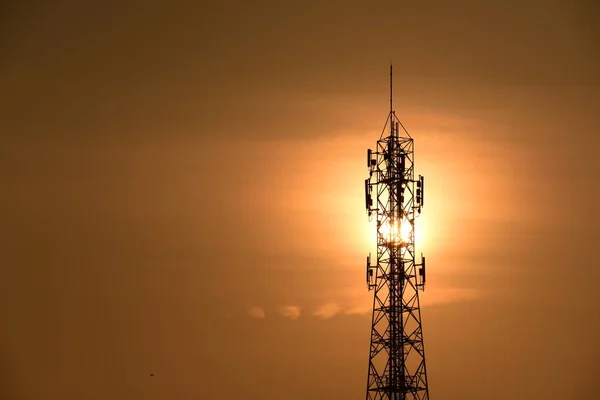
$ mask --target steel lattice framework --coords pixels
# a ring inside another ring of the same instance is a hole
[[[377,227],[377,263],[371,266],[371,256],[367,257],[367,287],[374,292],[367,387],[366,399],[429,399],[419,297],[419,290],[424,290],[425,280],[425,257],[420,264],[415,264],[415,242],[414,238],[415,218],[421,211],[424,201],[424,177],[414,178],[414,142],[392,110],[391,81],[392,71],[390,67],[390,112],[375,151],[368,149],[367,162],[369,170],[369,179],[365,180],[366,206],[370,219],[375,215]],[[399,135],[401,127],[406,137]],[[389,127],[389,136],[383,136]],[[375,191],[375,206],[373,202],[373,191]]]

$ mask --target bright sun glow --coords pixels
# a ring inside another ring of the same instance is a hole
[[[381,224],[379,230],[380,232],[386,240],[395,243],[406,243],[410,242],[411,238],[412,227],[409,221],[405,217],[399,223],[396,221],[391,224],[387,221]]]

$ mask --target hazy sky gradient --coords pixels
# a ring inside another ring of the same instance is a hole
[[[365,393],[372,298],[364,282],[364,258],[374,247],[374,232],[364,212],[365,152],[379,137],[388,109],[388,63],[394,61],[395,110],[415,140],[417,172],[426,176],[427,200],[417,228],[417,249],[428,256],[428,286],[421,299],[430,393],[433,399],[594,399],[600,390],[600,308],[598,248],[600,63],[599,7],[591,1],[460,1],[448,2],[358,1],[250,2],[16,1],[3,3],[0,10],[0,177],[2,222],[0,256],[0,397],[8,399],[361,399]]]

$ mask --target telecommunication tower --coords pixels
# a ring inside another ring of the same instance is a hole
[[[415,217],[419,215],[424,204],[424,177],[419,175],[415,180],[414,171],[414,146],[413,139],[396,116],[392,103],[392,66],[390,66],[390,112],[375,150],[367,149],[367,162],[370,178],[365,180],[366,209],[370,220],[375,215],[377,232],[377,258],[375,264],[371,265],[371,256],[367,256],[366,275],[368,289],[374,291],[366,399],[391,399],[395,400],[414,399],[429,399],[424,347],[419,300],[419,290],[425,290],[425,257],[421,256],[421,263],[415,263]],[[387,128],[389,135],[384,137]]]

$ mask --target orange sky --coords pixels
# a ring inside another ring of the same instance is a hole
[[[395,111],[415,139],[416,173],[426,175],[427,200],[417,228],[417,249],[428,257],[428,285],[421,297],[429,386],[433,399],[592,399],[599,390],[597,372],[600,354],[599,263],[594,256],[598,237],[598,111],[600,104],[598,6],[586,1],[509,1],[496,4],[464,0],[422,5],[417,2],[221,2],[214,4],[167,2],[10,2],[2,6],[2,59],[0,63],[0,169],[2,225],[0,232],[0,315],[4,316],[0,337],[0,397],[10,399],[360,399],[365,393],[372,295],[364,285],[364,259],[374,248],[374,232],[364,211],[365,150],[375,146],[388,111],[388,63],[394,61]]]

